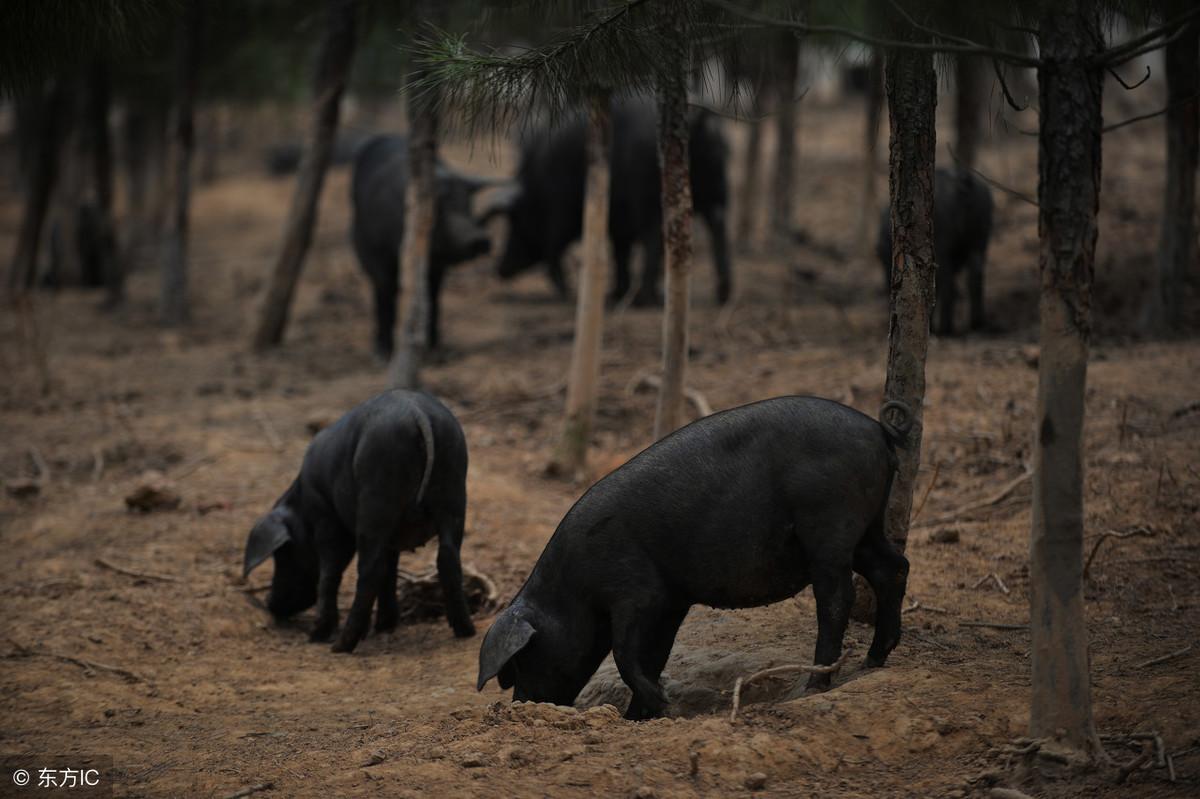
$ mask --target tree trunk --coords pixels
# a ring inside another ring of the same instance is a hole
[[[71,104],[71,90],[63,78],[52,81],[36,111],[36,137],[32,138],[33,165],[27,179],[24,209],[8,278],[9,289],[15,294],[23,293],[33,286],[36,275],[39,244],[58,170],[67,113]]]
[[[111,90],[108,64],[102,59],[96,59],[89,74],[86,116],[87,133],[95,192],[97,238],[94,244],[99,250],[95,255],[99,262],[101,275],[106,291],[105,307],[112,308],[120,305],[124,298],[124,272],[117,253],[113,208],[114,188],[113,184],[112,147],[109,129],[109,115],[111,104]]]
[[[430,92],[417,96],[410,94],[406,99],[409,121],[409,179],[405,200],[405,216],[401,258],[401,285],[403,306],[400,337],[390,369],[392,386],[415,389],[420,387],[420,371],[429,349],[428,324],[430,311],[429,282],[432,243],[436,209],[436,168],[438,137],[437,97]]]
[[[654,431],[655,438],[660,439],[678,428],[683,417],[688,345],[688,320],[692,248],[692,202],[689,171],[689,139],[686,78],[690,44],[681,36],[665,38],[663,46],[670,73],[660,77],[658,92],[658,151],[660,164],[665,266],[666,271],[663,334],[663,372]],[[672,25],[672,4],[664,3],[659,10],[665,24]]]
[[[875,229],[878,210],[877,174],[878,168],[878,139],[885,96],[884,83],[884,56],[879,48],[872,48],[868,68],[867,88],[865,97],[866,109],[866,118],[862,167],[862,197],[860,205],[856,236],[863,253],[874,253]]]
[[[579,283],[574,341],[567,393],[565,425],[553,466],[560,473],[579,476],[583,473],[596,409],[608,266],[608,220],[610,189],[610,164],[609,155],[611,139],[610,92],[599,89],[591,95],[589,106],[589,122],[586,146],[587,171],[584,206],[581,276]]]
[[[346,85],[354,52],[355,23],[357,0],[328,0],[325,35],[318,58],[315,85],[311,139],[303,154],[284,232],[283,245],[275,265],[253,342],[254,348],[259,351],[278,346],[282,341],[292,301],[316,225],[320,195],[336,136],[342,95]]]
[[[176,65],[174,135],[172,158],[173,190],[170,225],[166,238],[162,264],[161,303],[162,322],[170,327],[184,323],[189,317],[187,289],[187,242],[190,207],[191,167],[194,145],[194,105],[200,59],[201,27],[203,23],[203,0],[191,0],[180,14],[176,34]]]
[[[978,58],[959,54],[955,59],[955,159],[965,168],[975,168],[984,117],[984,96],[981,87],[980,71],[981,63]]]
[[[1083,602],[1082,556],[1084,515],[1082,445],[1090,314],[1090,290],[1093,277],[1101,169],[1101,130],[1102,70],[1082,63],[1104,47],[1098,11],[1090,0],[1061,0],[1046,7],[1039,26],[1043,64],[1039,70],[1039,129],[1040,347],[1034,463],[1030,575],[1031,662],[1032,670],[1031,734],[1035,737],[1065,736],[1065,742],[1085,751],[1095,742],[1090,695],[1087,634]]]
[[[1194,218],[1197,170],[1200,159],[1200,69],[1200,22],[1192,21],[1184,35],[1168,43],[1165,49],[1165,65],[1169,109],[1166,116],[1167,160],[1162,222],[1157,260],[1157,283],[1151,290],[1143,318],[1143,325],[1148,331],[1159,334],[1178,330],[1183,323],[1181,300],[1188,271],[1195,268],[1196,258]]]
[[[776,73],[777,112],[776,117],[776,161],[772,184],[771,226],[774,234],[787,237],[792,232],[797,148],[796,142],[799,64],[799,40],[792,32],[781,32],[779,64]]]
[[[758,229],[758,222],[762,214],[761,192],[762,153],[763,125],[761,116],[762,110],[762,99],[765,88],[762,81],[755,79],[752,89],[754,95],[751,110],[752,117],[747,123],[747,135],[743,160],[743,181],[737,205],[738,216],[736,226],[736,239],[742,249],[750,249]]]
[[[926,360],[934,298],[935,271],[933,238],[936,78],[930,53],[892,49],[887,55],[886,84],[890,120],[889,173],[892,240],[888,358],[885,399],[903,401],[913,412],[913,423],[907,446],[899,450],[899,465],[888,502],[886,521],[886,536],[902,553],[906,547],[912,502],[921,453]],[[909,41],[921,40],[913,29],[903,24],[894,27],[895,35]]]

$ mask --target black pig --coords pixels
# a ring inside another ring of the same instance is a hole
[[[581,237],[586,171],[585,149],[586,119],[579,114],[559,128],[538,130],[523,142],[516,190],[506,194],[503,202],[492,207],[489,214],[503,213],[509,220],[508,241],[496,268],[500,278],[511,278],[541,262],[546,264],[551,280],[561,297],[568,293],[562,260],[569,245]],[[610,293],[613,300],[622,298],[631,287],[630,260],[634,244],[643,245],[645,265],[640,286],[632,301],[636,305],[657,304],[663,245],[662,238],[661,180],[657,151],[656,116],[653,104],[641,99],[615,101],[612,110],[611,174],[609,234],[613,247],[615,279]],[[731,294],[732,281],[727,231],[728,182],[727,173],[728,148],[714,114],[701,109],[689,118],[689,167],[694,210],[710,230],[713,252],[718,303],[725,303]]]
[[[953,334],[954,307],[956,299],[955,278],[960,271],[967,271],[971,330],[979,330],[985,327],[984,298],[984,269],[993,220],[993,200],[990,190],[984,182],[969,171],[937,169],[935,173],[934,196],[934,237],[936,272],[936,314],[933,326],[935,332],[945,335]],[[881,213],[876,251],[882,265],[886,292],[890,291],[892,258],[890,209],[886,208]]]
[[[851,571],[863,574],[879,599],[875,633],[866,664],[880,667],[900,639],[901,608],[909,563],[884,537],[884,511],[897,461],[893,449],[905,442],[912,414],[902,403],[887,402],[880,414],[894,408],[900,418],[894,423],[874,420],[837,402],[809,397],[779,397],[731,409],[694,422],[653,445],[595,484],[564,517],[519,593],[488,631],[481,648],[478,689],[495,676],[502,688],[515,687],[513,699],[571,704],[611,648],[621,677],[634,693],[625,717],[638,720],[660,715],[667,701],[658,681],[682,621],[694,603],[721,608],[753,607],[781,601],[812,584],[819,617],[814,663],[825,666],[838,660],[854,594]],[[809,689],[828,687],[829,674],[811,674]]]
[[[355,159],[351,190],[353,206],[352,239],[360,265],[372,282],[376,313],[375,353],[383,359],[390,357],[393,347],[400,265],[399,258],[404,233],[408,163],[407,139],[402,136],[376,136],[360,148]],[[496,182],[460,174],[439,163],[436,172],[436,208],[428,276],[429,310],[427,332],[429,345],[436,348],[439,343],[440,289],[446,268],[487,253],[491,248],[487,230],[472,216],[471,202],[474,192]]]
[[[462,430],[451,412],[432,396],[421,393],[393,389],[357,406],[316,436],[305,454],[299,475],[267,515],[257,522],[247,540],[244,564],[245,575],[274,555],[275,570],[267,605],[276,618],[286,618],[317,604],[318,616],[311,640],[327,641],[338,626],[337,594],[343,572],[357,550],[359,558],[355,599],[333,651],[351,652],[367,631],[372,606],[377,600],[376,631],[392,630],[398,622],[396,587],[399,552],[414,549],[436,535],[439,542],[437,566],[450,624],[457,636],[467,637],[475,633],[463,591],[459,551],[463,535],[466,501],[467,450]]]

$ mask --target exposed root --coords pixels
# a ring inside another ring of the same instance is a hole
[[[1017,488],[1032,477],[1033,471],[1027,467],[1025,471],[1019,476],[1003,486],[996,492],[983,500],[964,506],[945,514],[917,523],[913,523],[911,527],[926,527],[958,520],[962,516],[994,505],[1005,499]]]
[[[1109,539],[1125,539],[1133,537],[1152,537],[1156,534],[1154,531],[1144,527],[1140,527],[1124,532],[1112,531],[1112,530],[1102,533],[1096,541],[1084,565],[1083,574],[1084,579],[1088,578],[1090,572],[1090,568],[1102,544]]]
[[[1164,663],[1189,653],[1192,649],[1192,644],[1189,644],[1180,649],[1162,656],[1145,661],[1134,665],[1133,668],[1138,669],[1146,668]]]
[[[740,677],[734,683],[730,722],[736,720],[740,705],[741,692],[744,686],[759,679],[797,673],[824,674],[831,674],[836,672],[842,667],[852,651],[852,647],[848,645],[843,649],[842,654],[836,662],[827,666],[790,664],[773,667],[758,671],[744,678]]]
[[[178,582],[178,578],[170,575],[136,571],[119,566],[110,562],[103,558],[98,557],[94,559],[94,563],[98,566],[120,574],[140,579],[153,580],[167,582]]]

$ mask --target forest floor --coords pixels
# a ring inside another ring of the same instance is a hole
[[[1085,583],[1096,724],[1105,736],[1157,731],[1175,769],[1147,768],[1116,784],[1116,769],[1025,778],[998,750],[1027,733],[1030,664],[1028,632],[966,623],[1024,624],[1028,617],[1029,481],[1017,481],[1029,461],[1036,383],[1037,209],[1000,192],[988,276],[990,331],[931,342],[924,442],[904,639],[883,670],[860,671],[871,628],[851,624],[855,656],[828,693],[802,698],[788,679],[752,690],[736,722],[728,719],[734,679],[766,665],[810,661],[816,626],[811,591],[771,607],[740,611],[692,610],[666,671],[672,718],[633,724],[600,702],[619,700],[611,666],[604,666],[575,711],[509,703],[494,685],[474,691],[479,638],[456,640],[441,620],[370,637],[349,657],[306,641],[311,612],[280,628],[255,603],[239,573],[246,533],[295,475],[314,420],[335,416],[385,387],[385,371],[369,354],[370,303],[348,242],[347,173],[332,174],[285,346],[261,357],[247,347],[293,186],[246,169],[197,188],[191,237],[192,323],[175,331],[157,326],[157,275],[138,271],[122,313],[102,314],[97,294],[72,290],[37,295],[38,359],[27,336],[30,319],[0,315],[0,475],[12,488],[33,477],[41,488],[34,497],[0,496],[0,754],[112,757],[117,796],[219,796],[271,782],[270,796],[693,796],[954,796],[979,794],[996,780],[1040,796],[1194,796],[1200,793],[1200,408],[1200,344],[1195,283],[1185,301],[1193,328],[1179,341],[1145,341],[1132,334],[1153,262],[1163,170],[1160,122],[1112,133],[1105,163],[1086,424],[1086,553],[1109,531],[1140,534],[1100,542]],[[689,381],[717,410],[777,394],[812,394],[838,399],[874,415],[882,399],[887,315],[878,268],[857,231],[859,113],[832,107],[805,117],[796,213],[810,243],[759,248],[736,258],[737,300],[730,312],[715,308],[706,240],[699,228]],[[574,309],[553,299],[541,272],[502,285],[483,259],[455,270],[445,292],[444,349],[426,372],[428,388],[460,415],[472,454],[464,561],[493,577],[504,600],[516,591],[559,520],[586,486],[542,476],[559,431]],[[659,368],[660,314],[628,310],[608,317],[592,476],[599,477],[651,442],[654,395],[630,387]],[[1016,135],[990,143],[980,158],[984,171],[1032,196],[1036,188],[1036,142]],[[183,497],[177,510],[131,514],[122,502],[149,469],[164,473]],[[447,158],[461,166],[503,175],[510,152],[451,146]],[[19,198],[0,199],[0,252],[11,252]],[[423,571],[435,554],[430,547],[402,556],[402,568]],[[1131,761],[1137,752],[1113,742],[1112,757]],[[254,587],[268,582],[270,566],[250,578]]]

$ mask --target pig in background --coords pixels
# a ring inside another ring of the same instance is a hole
[[[508,238],[496,270],[501,278],[509,279],[537,265],[545,263],[551,281],[560,296],[568,295],[562,260],[567,248],[581,237],[586,171],[585,147],[586,121],[581,113],[559,127],[537,129],[523,141],[516,188],[489,209],[485,217],[502,213],[508,220]],[[635,306],[660,304],[659,285],[663,257],[661,187],[657,150],[656,114],[653,104],[643,99],[615,101],[612,108],[611,171],[609,230],[615,266],[610,299],[619,300],[629,292],[632,284],[630,261],[635,243],[643,247],[645,269],[632,301]],[[725,303],[733,290],[727,227],[729,193],[727,173],[728,149],[716,116],[701,109],[690,117],[689,164],[694,209],[710,232],[716,277],[716,302]]]
[[[354,600],[333,652],[350,652],[366,634],[373,605],[377,604],[375,631],[393,630],[399,619],[396,587],[399,552],[414,549],[436,536],[439,541],[437,567],[450,625],[458,637],[475,634],[463,590],[460,554],[466,507],[467,448],[462,430],[452,413],[435,398],[420,392],[393,390],[360,404],[314,438],[305,454],[300,473],[269,513],[256,523],[247,540],[244,561],[245,575],[272,556],[276,567],[266,607],[279,619],[290,617],[316,604],[318,617],[310,639],[327,641],[338,627],[337,595],[343,572],[358,551],[358,573]]]
[[[970,313],[969,327],[973,331],[982,330],[986,324],[984,305],[984,270],[993,221],[993,200],[990,189],[979,177],[964,169],[936,169],[934,186],[934,255],[936,266],[936,312],[933,318],[933,332],[944,335],[953,335],[955,305],[957,297],[956,276],[966,270]],[[885,293],[890,292],[892,259],[891,225],[890,208],[881,210],[876,252],[883,267]]]
[[[660,715],[667,702],[659,681],[679,628],[693,604],[732,609],[759,606],[789,599],[811,583],[817,604],[818,628],[814,663],[827,666],[838,661],[854,595],[852,571],[864,576],[878,599],[874,637],[865,664],[880,667],[900,640],[902,607],[909,563],[884,537],[885,508],[897,462],[894,447],[904,445],[913,415],[902,403],[888,402],[880,414],[895,410],[897,422],[877,421],[837,402],[811,397],[782,397],[750,404],[705,417],[662,439],[592,486],[564,517],[519,593],[491,626],[481,646],[478,689],[494,678],[517,699],[571,705],[611,649],[620,676],[634,693],[625,717],[638,720]],[[830,685],[830,674],[812,673],[807,686],[815,691]]]

